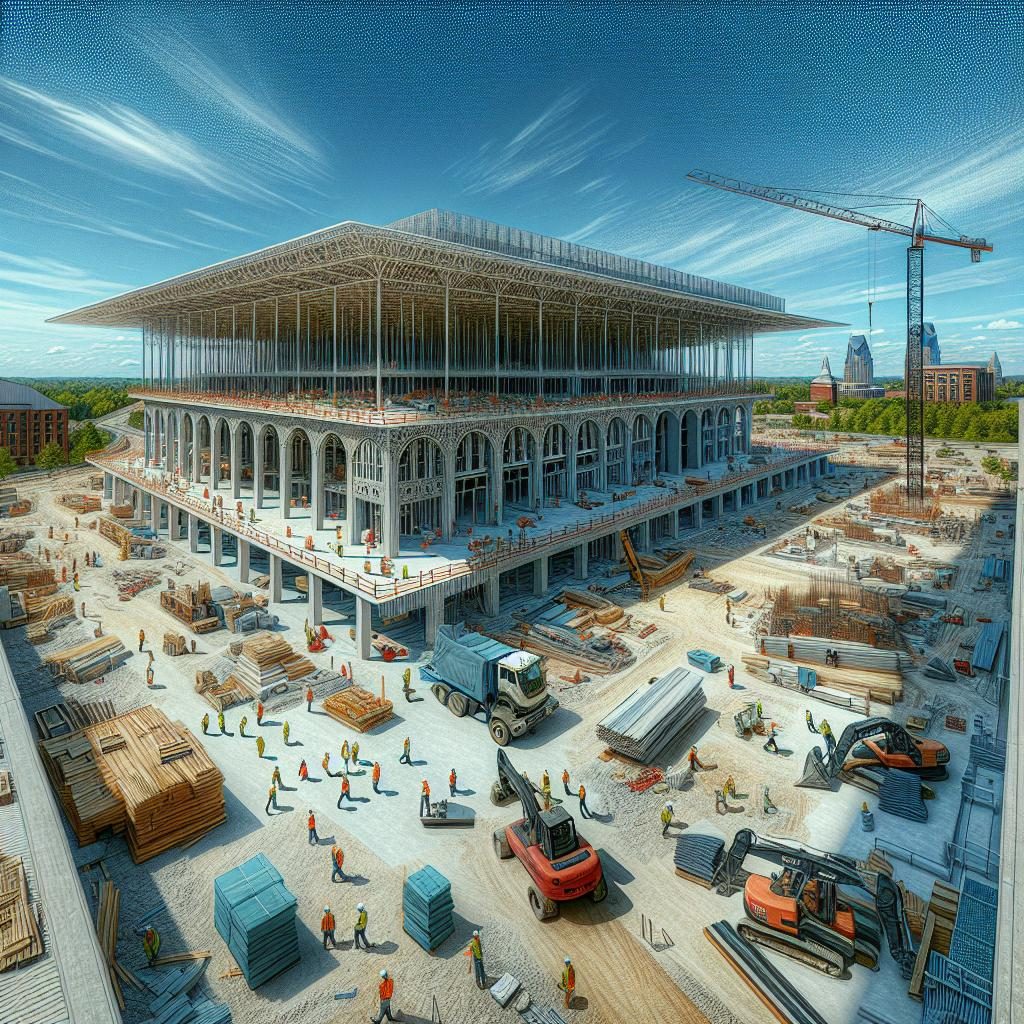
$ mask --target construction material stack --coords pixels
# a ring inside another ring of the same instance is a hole
[[[701,674],[680,666],[654,681],[636,689],[597,725],[597,736],[615,752],[645,764],[650,763],[661,750],[693,724],[703,712],[706,702]]]
[[[30,901],[22,857],[5,856],[0,853],[0,973],[13,967],[22,966],[42,955],[44,948],[35,913]]]
[[[432,866],[428,865],[408,877],[403,888],[403,928],[421,947],[430,952],[438,948],[454,931],[453,910],[454,904],[451,894],[451,883]]]
[[[79,493],[64,493],[58,499],[60,504],[78,514],[84,514],[99,511],[101,504],[99,496]]]
[[[297,899],[284,885],[280,874],[264,854],[257,855],[214,880],[214,921],[217,931],[227,944],[250,988],[256,988],[298,962],[300,958],[296,922]]]
[[[188,651],[188,648],[185,636],[176,632],[165,631],[163,638],[162,649],[164,654],[174,657],[185,655]]]
[[[315,666],[307,657],[295,651],[282,636],[271,634],[262,634],[243,642],[241,651],[231,675],[243,690],[251,694],[253,699],[262,699],[282,686],[293,685],[315,671]]]
[[[710,890],[724,853],[725,843],[721,838],[709,835],[685,832],[677,837],[674,857],[675,873]]]
[[[195,633],[203,634],[215,631],[221,627],[221,622],[212,598],[209,583],[201,582],[194,588],[188,585],[162,591],[160,595],[161,607],[184,623]]]
[[[83,683],[95,680],[121,666],[132,655],[115,636],[101,636],[47,655],[44,660],[54,675],[60,676],[72,683]]]
[[[360,732],[366,732],[390,720],[393,716],[393,703],[382,696],[378,698],[368,691],[355,685],[345,690],[331,695],[323,703],[324,710],[333,718],[345,725]]]

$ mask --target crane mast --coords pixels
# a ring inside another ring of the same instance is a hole
[[[924,399],[922,350],[924,303],[924,245],[928,242],[969,249],[972,263],[980,262],[982,252],[992,252],[992,247],[982,238],[936,234],[928,230],[927,217],[929,209],[922,200],[896,199],[914,205],[914,216],[910,225],[878,217],[863,211],[832,204],[799,193],[770,186],[752,184],[701,170],[694,170],[687,175],[688,179],[700,184],[863,227],[873,231],[883,231],[910,238],[907,250],[907,350],[905,362],[906,414],[906,485],[908,498],[919,501],[924,495]],[[893,201],[893,197],[870,196],[866,199]]]

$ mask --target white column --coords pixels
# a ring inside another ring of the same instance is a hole
[[[249,583],[250,561],[250,555],[251,551],[249,542],[240,538],[236,539],[237,549],[237,564],[239,576],[239,581],[244,584]]]
[[[210,528],[212,561],[215,566],[220,566],[223,561],[223,532],[219,527],[211,526]]]
[[[233,499],[241,498],[242,427],[240,425],[235,431],[231,432],[230,475],[231,494]]]
[[[323,472],[322,440],[313,435],[310,439],[310,507],[311,525],[313,532],[323,528],[324,514],[324,482],[322,478]]]
[[[271,553],[269,555],[269,585],[268,592],[270,602],[279,604],[282,600],[283,586],[283,563],[281,557]]]
[[[265,473],[264,458],[264,445],[265,439],[262,435],[261,430],[254,430],[253,464],[253,499],[255,509],[263,508],[264,494],[264,477]]]
[[[291,458],[291,441],[290,437],[281,442],[279,446],[279,485],[281,514],[283,518],[290,518],[291,480],[292,475]]]
[[[308,611],[308,617],[311,625],[322,623],[323,619],[323,579],[319,576],[309,573],[307,577],[309,606]]]
[[[548,581],[549,559],[546,555],[539,558],[534,561],[534,583],[533,592],[535,596],[543,596],[547,594],[548,588]]]
[[[378,408],[383,408],[382,379],[382,336],[381,319],[382,313],[381,278],[378,273],[376,284],[376,403]]]
[[[198,551],[198,537],[199,517],[194,514],[188,514],[187,519],[187,531],[189,548],[190,552],[194,553]]]
[[[361,659],[368,660],[372,654],[371,638],[372,618],[372,604],[364,598],[357,596],[355,614],[356,648],[356,655]]]
[[[161,522],[161,510],[162,502],[154,496],[150,498],[151,529],[155,534],[159,534]]]

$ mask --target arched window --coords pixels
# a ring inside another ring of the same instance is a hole
[[[372,440],[367,438],[360,442],[355,451],[353,459],[353,472],[356,477],[377,482],[383,482],[383,456],[380,447]]]

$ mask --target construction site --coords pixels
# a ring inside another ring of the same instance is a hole
[[[139,439],[126,432],[86,468],[20,483],[18,524],[0,524],[0,911],[0,1021],[201,1024],[374,1020],[387,977],[403,1021],[613,1024],[643,1018],[705,1024],[903,1024],[908,1021],[1000,1022],[997,926],[1015,841],[1017,496],[979,468],[985,449],[961,442],[956,464],[942,464],[920,440],[927,487],[863,439],[817,442],[756,431],[745,381],[753,334],[797,321],[770,297],[696,279],[626,283],[577,246],[542,271],[644,293],[654,306],[621,322],[629,364],[607,363],[609,322],[569,294],[549,301],[532,334],[523,311],[491,313],[512,356],[487,380],[482,300],[461,298],[457,350],[448,283],[412,311],[377,283],[349,285],[366,330],[338,296],[293,297],[289,335],[282,303],[241,302],[244,281],[264,287],[258,260],[214,268],[210,315],[158,312],[159,288],[80,311],[77,322],[133,322],[145,300],[146,429]],[[418,221],[387,229],[344,226],[354,271],[375,244],[458,253],[460,244]],[[517,260],[473,250],[461,282]],[[703,325],[697,305],[710,296],[736,325]]]

